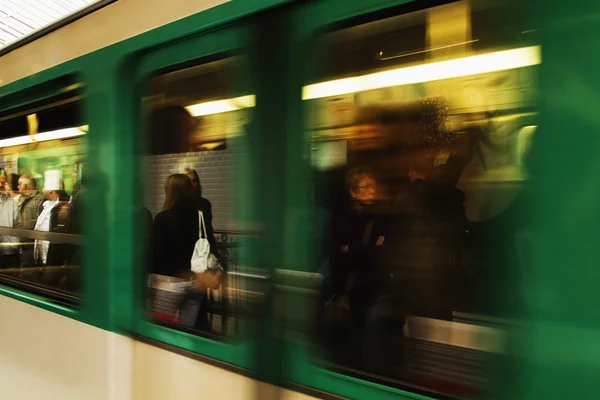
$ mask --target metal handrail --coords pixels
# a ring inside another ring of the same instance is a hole
[[[0,235],[4,235],[29,239],[42,240],[49,241],[53,243],[58,243],[80,245],[83,243],[83,236],[79,235],[61,233],[40,231],[24,229],[0,227]]]

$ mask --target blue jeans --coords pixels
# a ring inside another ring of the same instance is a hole
[[[365,368],[372,373],[384,374],[394,365],[402,364],[403,328],[405,324],[405,317],[402,307],[402,303],[398,297],[393,295],[384,295],[377,298],[368,308],[366,319],[366,327],[363,341],[362,356]]]
[[[210,330],[208,319],[208,308],[206,290],[203,290],[195,288],[191,288],[186,291],[179,313],[181,324],[187,327],[206,331]]]

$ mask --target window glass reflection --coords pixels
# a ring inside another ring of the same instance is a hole
[[[527,179],[526,156],[537,126],[535,79],[536,67],[541,61],[539,48],[532,43],[523,17],[517,22],[497,19],[486,35],[476,36],[483,28],[479,18],[504,17],[508,6],[463,1],[334,32],[321,38],[325,75],[303,89],[303,98],[308,104],[308,138],[312,153],[316,215],[327,215],[328,228],[314,227],[324,244],[317,244],[318,266],[325,276],[319,325],[321,351],[328,366],[368,379],[425,391],[464,396],[478,396],[488,389],[490,361],[502,353],[503,324],[522,307],[519,292],[515,236],[523,223],[523,189]],[[422,38],[396,42],[389,39],[404,31]],[[402,45],[421,42],[421,47],[409,52]],[[490,40],[499,31],[502,40]],[[515,33],[508,41],[506,31]]]
[[[0,121],[2,128],[0,157],[0,279],[3,283],[35,291],[59,301],[72,303],[79,293],[79,270],[81,263],[81,238],[77,236],[82,233],[82,195],[87,175],[85,159],[87,127],[81,119],[81,103],[78,97],[67,97],[37,108],[35,112],[23,111],[4,116]]]
[[[149,306],[150,316],[155,322],[202,335],[218,336],[233,335],[246,320],[241,317],[249,315],[241,309],[248,305],[248,291],[241,289],[247,285],[240,269],[240,253],[246,233],[235,207],[241,202],[241,185],[246,178],[247,169],[243,168],[247,151],[247,128],[255,101],[254,94],[234,92],[232,82],[235,72],[245,64],[242,58],[233,57],[178,70],[156,76],[148,82],[148,93],[144,101],[148,111],[148,155],[144,160],[143,175],[145,191],[143,209],[140,213],[143,225],[140,229],[150,228],[151,235],[147,236],[146,264],[150,273]]]

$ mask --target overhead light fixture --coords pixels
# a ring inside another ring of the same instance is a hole
[[[62,129],[17,137],[4,139],[0,140],[0,148],[28,144],[36,142],[70,138],[73,137],[81,136],[87,133],[88,129],[87,125],[84,126]]]
[[[341,79],[308,85],[303,88],[303,100],[307,100],[355,93],[369,90],[455,78],[537,65],[541,63],[541,51],[540,46],[527,47],[490,53],[402,68],[348,78]]]
[[[39,133],[33,135],[34,141],[45,141],[52,140],[63,139],[80,136],[86,134],[88,130],[88,125],[84,126],[57,130]]]
[[[195,104],[185,107],[191,115],[195,117],[228,112],[239,110],[245,108],[251,108],[255,106],[256,96],[254,95],[248,95],[239,97]]]
[[[33,141],[31,136],[19,136],[21,137],[17,137],[5,139],[0,140],[0,148],[5,147],[21,145],[32,143]]]

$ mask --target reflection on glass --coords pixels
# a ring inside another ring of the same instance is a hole
[[[251,94],[231,93],[232,72],[244,62],[239,58],[228,58],[156,76],[148,82],[148,92],[144,101],[148,110],[149,154],[144,160],[144,203],[141,207],[142,232],[153,232],[145,237],[148,243],[145,259],[150,274],[149,309],[152,318],[155,322],[198,334],[216,336],[235,334],[247,313],[242,313],[242,304],[247,305],[253,293],[262,293],[263,289],[247,290],[253,283],[250,274],[241,272],[239,252],[248,230],[241,225],[236,206],[240,200],[240,186],[245,180],[246,129],[256,97]]]
[[[61,99],[38,112],[27,115],[20,114],[4,116],[0,121],[2,132],[0,155],[0,279],[3,283],[36,291],[59,301],[72,302],[79,292],[80,238],[75,234],[80,234],[81,197],[76,194],[83,186],[85,173],[83,168],[78,168],[79,174],[74,174],[74,168],[84,160],[87,128],[80,121],[80,101],[76,98]]]
[[[324,74],[303,90],[303,100],[308,101],[311,155],[313,168],[316,214],[331,216],[317,264],[324,273],[318,335],[322,358],[329,367],[368,379],[430,393],[477,397],[489,390],[489,363],[502,353],[503,328],[520,308],[514,238],[522,224],[521,213],[524,184],[527,178],[525,158],[537,125],[534,88],[536,66],[541,62],[539,48],[522,36],[533,30],[520,26],[524,21],[490,24],[491,30],[514,30],[516,42],[490,40],[490,35],[470,36],[480,32],[479,19],[505,10],[478,2],[458,2],[334,32],[323,37]],[[406,39],[414,45],[420,43],[421,49],[409,51],[402,40],[394,41],[408,33],[425,35],[422,39]],[[323,227],[318,226],[314,236],[323,237]]]

